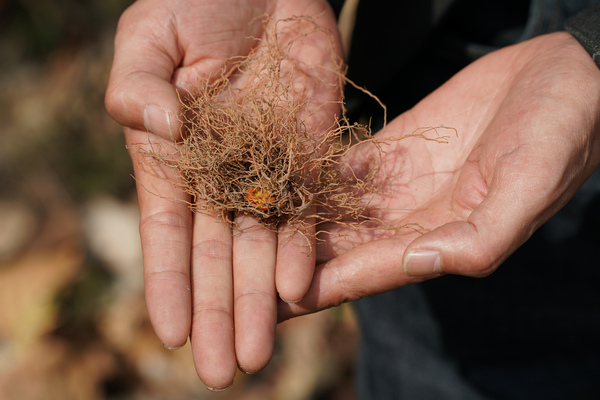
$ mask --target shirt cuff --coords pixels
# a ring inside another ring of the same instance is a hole
[[[590,55],[598,66],[600,67],[600,5],[596,5],[580,12],[569,18],[565,24],[565,30],[575,37]]]

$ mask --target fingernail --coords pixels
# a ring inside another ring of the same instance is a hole
[[[214,392],[220,392],[224,391],[228,389],[232,386],[233,386],[233,383],[228,386],[223,388],[213,388],[205,385],[208,390]]]
[[[281,300],[288,304],[294,304],[299,302],[303,299],[302,297],[298,299],[294,300],[289,300],[285,299],[280,296],[278,296],[282,299]]]
[[[167,345],[162,342],[161,341],[162,346],[167,349],[170,350],[176,350],[181,348],[184,347],[187,342],[186,342],[179,346],[172,347]]]
[[[169,134],[173,137],[170,113],[164,110],[158,106],[153,104],[150,104],[145,106],[143,113],[143,118],[144,124],[147,130],[152,133],[157,134]]]
[[[422,250],[408,253],[405,257],[403,268],[405,274],[417,276],[425,275],[429,275],[442,272],[441,265],[440,254],[436,251]]]
[[[246,371],[241,367],[238,365],[238,369],[243,373],[249,375],[253,375],[254,373],[255,372],[250,372]]]

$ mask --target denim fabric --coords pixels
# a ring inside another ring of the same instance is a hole
[[[361,400],[405,399],[410,400],[535,400],[600,399],[600,226],[600,171],[596,171],[569,203],[543,226],[490,277],[482,279],[448,276],[364,299],[355,303],[362,333],[358,366],[358,391]],[[357,33],[367,35],[351,51],[350,78],[372,90],[387,104],[390,118],[404,111],[477,57],[501,47],[560,29],[571,15],[600,1],[566,0],[496,0],[459,0],[447,3],[443,14],[433,18],[436,0],[410,3],[362,0]],[[369,11],[369,6],[381,13],[385,3],[391,11],[383,20],[394,18],[404,21],[392,29],[376,22],[376,12]],[[349,108],[352,112],[378,115],[376,110],[349,93]],[[376,42],[377,34],[384,35],[387,40]],[[360,22],[361,15],[369,17]]]

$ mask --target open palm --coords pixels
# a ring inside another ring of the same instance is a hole
[[[143,249],[146,300],[154,330],[167,348],[182,346],[190,335],[196,368],[201,379],[209,388],[220,389],[231,385],[237,366],[247,372],[254,372],[265,366],[272,354],[278,295],[291,301],[301,298],[308,289],[314,269],[314,257],[306,257],[304,243],[300,247],[291,240],[278,242],[277,234],[262,228],[253,217],[241,215],[235,221],[244,232],[233,236],[231,227],[214,216],[192,213],[186,204],[191,199],[169,183],[180,179],[172,169],[155,165],[150,170],[139,152],[149,141],[165,147],[173,146],[173,138],[178,139],[180,106],[175,88],[192,91],[199,78],[219,75],[227,59],[246,55],[265,38],[263,21],[266,14],[275,22],[296,16],[309,16],[329,34],[305,36],[289,49],[289,56],[306,66],[321,66],[320,82],[327,83],[318,87],[306,88],[306,81],[289,83],[303,86],[303,94],[324,105],[306,122],[328,126],[334,121],[340,91],[334,89],[338,78],[332,73],[332,51],[340,53],[335,17],[325,0],[296,1],[196,0],[139,0],[122,15],[115,40],[115,56],[105,103],[111,116],[125,127],[126,142],[130,145],[138,191],[140,211],[140,231]],[[279,38],[285,47],[286,35],[278,31]]]
[[[444,125],[457,131],[438,129],[439,134],[450,134],[447,145],[414,137],[383,143],[384,154],[378,176],[383,185],[368,205],[370,215],[397,229],[366,230],[337,225],[324,226],[324,241],[318,248],[319,266],[310,290],[302,301],[294,305],[280,303],[280,319],[311,312],[448,273],[479,277],[489,275],[540,226],[567,202],[596,167],[600,159],[600,72],[584,49],[568,33],[560,32],[540,37],[494,52],[467,67],[409,111],[394,119],[377,137],[381,138],[400,137],[421,127]],[[378,154],[378,148],[365,143],[348,156],[348,163],[360,174],[364,174]]]

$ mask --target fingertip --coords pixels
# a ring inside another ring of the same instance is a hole
[[[235,323],[235,352],[237,367],[242,371],[246,373],[255,373],[260,371],[268,365],[273,355],[275,339],[276,319],[276,306],[275,302],[267,309],[261,308],[260,303],[254,302],[253,309],[255,310],[252,314],[244,313],[237,313]]]
[[[314,274],[314,261],[312,265],[300,263],[285,265],[278,261],[276,272],[276,287],[279,297],[285,302],[289,304],[293,304],[301,301],[309,290]]]
[[[219,392],[224,391],[233,386],[237,371],[237,367],[234,359],[227,357],[227,358],[220,360],[211,359],[195,360],[196,371],[199,378],[208,390],[214,392]]]
[[[187,342],[189,334],[183,334],[177,330],[169,329],[164,329],[158,326],[154,326],[155,332],[163,347],[168,350],[177,350],[185,346]]]
[[[191,340],[192,346],[192,350],[196,372],[199,378],[207,388],[212,391],[222,391],[232,386],[236,374],[237,366],[233,346],[233,330],[230,330],[231,336],[221,334],[221,338],[225,335],[226,341],[231,342],[224,347],[211,337],[198,336],[202,332],[198,332]]]
[[[289,304],[293,304],[301,301],[309,290],[315,270],[316,264],[315,240],[310,236],[314,234],[311,230],[304,235],[290,227],[286,227],[280,231],[275,276],[276,289],[281,300]]]
[[[201,376],[199,373],[199,377],[203,384],[205,385],[206,389],[212,392],[220,392],[225,391],[233,386],[235,374],[235,369],[233,372],[225,377],[213,377]]]
[[[225,391],[231,387],[233,386],[233,380],[228,386],[220,388],[216,388],[205,385],[206,389],[213,392],[221,392]]]
[[[161,343],[164,348],[168,350],[177,350],[183,347],[187,344],[187,338],[186,341],[182,344],[174,346],[170,346],[161,341]]]
[[[477,227],[467,221],[455,221],[439,227],[415,239],[406,249],[403,260],[403,270],[406,275],[418,277],[431,276],[438,276],[444,274],[453,274],[474,277],[484,277],[490,275],[511,251],[498,235],[481,227]]]
[[[150,280],[147,282],[146,297],[146,301],[151,323],[158,338],[166,349],[176,349],[184,346],[187,342],[191,328],[191,311],[190,306],[191,300],[187,293],[183,295],[174,295],[170,299],[161,295],[166,292],[173,293],[172,290],[177,293],[178,285],[167,286]]]
[[[238,360],[237,365],[239,370],[244,373],[251,375],[259,372],[265,368],[269,363],[273,355],[273,352],[265,352],[263,347],[260,352],[257,352],[257,355],[250,358],[246,356],[242,358],[238,356]]]
[[[178,116],[180,108],[180,104],[175,87],[169,82],[158,76],[143,71],[140,71],[125,75],[114,72],[107,89],[105,97],[105,107],[109,115],[117,122],[123,126],[152,133],[168,140],[179,139],[181,124]]]
[[[286,297],[286,295],[282,295],[280,292],[279,295],[280,299],[284,302],[288,304],[294,304],[299,302],[304,298],[304,294],[306,294],[306,292],[304,292],[302,296],[298,297],[293,296],[289,297]]]
[[[154,330],[163,347],[169,350],[176,350],[186,345],[188,340],[190,329],[190,325],[186,319],[165,318],[164,316],[157,316],[151,319]]]
[[[281,300],[289,304],[293,304],[301,301],[309,290],[313,278],[315,266],[313,261],[310,265],[306,260],[302,262],[282,261],[278,260],[276,269],[275,284],[278,295]]]

